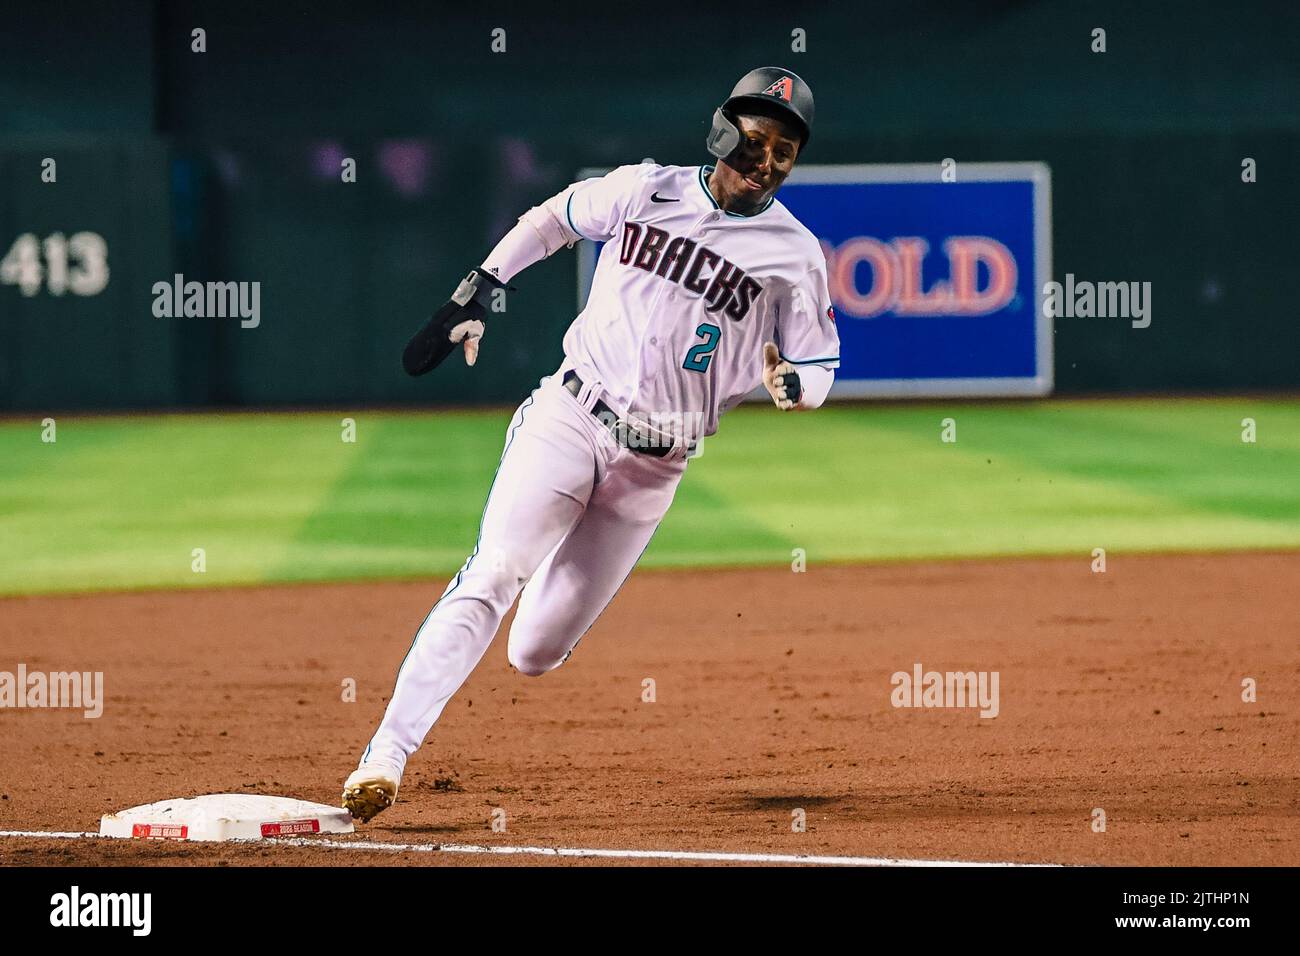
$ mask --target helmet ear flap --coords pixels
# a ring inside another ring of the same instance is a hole
[[[736,149],[740,141],[740,131],[731,117],[720,107],[715,110],[713,117],[711,130],[706,141],[707,148],[711,154],[720,159],[724,159]]]

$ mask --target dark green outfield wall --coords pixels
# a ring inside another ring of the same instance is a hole
[[[1300,196],[1300,30],[1290,4],[1235,5],[1227,14],[1186,4],[1084,5],[1061,3],[819,5],[791,14],[782,6],[738,41],[724,13],[612,14],[605,6],[477,15],[427,4],[354,11],[317,4],[239,7],[177,2],[118,7],[76,3],[25,7],[0,42],[0,258],[20,238],[94,231],[108,242],[110,281],[99,295],[53,294],[48,280],[30,297],[0,274],[0,409],[179,405],[513,400],[560,360],[559,337],[574,313],[574,258],[565,252],[521,275],[507,315],[490,326],[481,365],[410,382],[396,364],[403,340],[524,209],[567,185],[577,168],[640,161],[699,163],[708,115],[734,78],[756,62],[786,62],[813,83],[820,111],[808,163],[1045,160],[1053,170],[1054,276],[1152,282],[1154,323],[1143,331],[1116,320],[1058,319],[1057,390],[1291,388],[1300,386],[1300,340],[1292,258]],[[259,281],[262,319],[256,330],[228,320],[154,318],[150,286],[178,272],[190,279]],[[1258,183],[1242,183],[1239,165],[1247,155],[1258,162]],[[358,182],[338,181],[343,156],[358,160]],[[1107,53],[1089,52],[1092,27],[1107,28]],[[489,53],[490,29],[506,28],[506,54]],[[42,158],[58,159],[58,183],[40,182]],[[808,53],[789,53],[791,29],[807,31]],[[192,27],[207,29],[207,53],[189,51]]]

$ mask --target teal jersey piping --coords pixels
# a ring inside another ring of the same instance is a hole
[[[840,361],[839,356],[828,357],[807,359],[794,359],[780,353],[780,359],[793,365],[804,365],[815,364],[838,365]]]
[[[697,180],[701,188],[714,209],[722,211],[729,217],[742,220],[755,218],[772,207],[775,200],[775,192],[769,199],[762,209],[747,215],[735,213],[721,209],[708,187],[706,174],[715,170],[715,166],[702,165],[699,169]]]
[[[576,229],[571,217],[571,205],[574,193],[570,192],[566,205],[566,219],[572,231],[582,239],[589,239],[581,231]]]

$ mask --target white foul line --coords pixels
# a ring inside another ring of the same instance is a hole
[[[1050,866],[1054,864],[1026,864],[991,862],[940,861],[844,856],[690,851],[491,846],[444,844],[400,844],[371,841],[354,841],[314,840],[307,838],[269,838],[261,842],[301,846],[328,846],[332,848],[409,852],[442,852],[474,854],[523,855],[562,857],[713,862],[775,863],[840,866],[907,867],[997,867]]]
[[[945,861],[845,856],[690,851],[461,845],[457,844],[410,844],[360,840],[344,841],[324,838],[290,837],[224,841],[248,845],[279,845],[369,851],[545,856],[550,857],[745,863],[875,867],[1052,867],[1058,864],[1031,864],[1004,862]],[[50,839],[99,839],[101,834],[90,832],[19,831],[0,831],[0,837]],[[164,841],[196,843],[201,841]]]

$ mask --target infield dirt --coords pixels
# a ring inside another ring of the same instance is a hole
[[[1088,557],[747,570],[636,572],[566,665],[538,679],[520,676],[506,662],[504,630],[410,763],[397,806],[358,830],[362,838],[398,842],[796,853],[1082,864],[1289,865],[1300,863],[1300,553],[1236,553],[1212,555],[1111,556],[1107,573],[1091,573]],[[286,795],[332,804],[383,709],[399,662],[443,582],[241,588],[0,599],[0,669],[103,671],[107,701],[98,720],[74,710],[0,710],[0,830],[94,831],[102,813],[169,797],[228,791]],[[504,864],[541,862],[535,858],[340,851],[305,848],[0,838],[0,864]],[[976,709],[894,708],[891,674],[924,670],[999,672],[999,716],[981,719]],[[506,832],[489,827],[495,808],[505,810]],[[1242,700],[1245,678],[1256,681],[1257,701]],[[791,828],[797,810],[806,813],[806,833]],[[355,679],[356,702],[344,701],[346,680]],[[1098,807],[1107,829],[1094,832]]]

